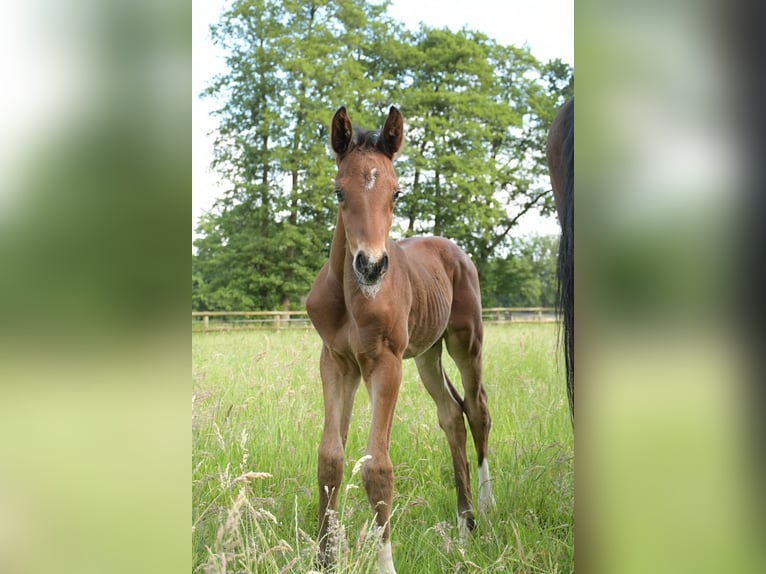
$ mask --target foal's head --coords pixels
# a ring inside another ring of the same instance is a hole
[[[389,261],[386,244],[393,217],[394,204],[399,194],[397,178],[393,168],[393,160],[401,148],[403,137],[403,121],[401,113],[392,106],[382,131],[365,132],[353,127],[343,106],[338,110],[332,119],[331,141],[338,167],[335,185],[342,222],[344,226],[347,246],[353,258],[353,268],[357,281],[366,293],[374,292],[388,269]]]

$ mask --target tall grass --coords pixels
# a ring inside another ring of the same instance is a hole
[[[574,568],[573,498],[574,492],[572,433],[553,325],[489,325],[485,327],[484,376],[493,423],[490,439],[489,458],[497,507],[485,520],[479,519],[470,540],[460,544],[456,526],[456,500],[449,449],[437,419],[435,406],[420,382],[413,361],[406,361],[390,446],[395,476],[395,494],[391,522],[395,564],[400,574],[431,572],[572,572]],[[192,544],[194,572],[308,572],[313,569],[317,528],[316,454],[322,428],[323,411],[318,367],[320,340],[312,330],[267,331],[193,334],[192,447]],[[343,547],[335,572],[347,574],[375,572],[377,541],[370,508],[355,463],[363,456],[370,422],[369,402],[363,389],[357,396],[347,447],[347,464],[338,507],[339,539]],[[470,438],[468,442],[474,498],[478,493],[475,456]],[[444,361],[455,383],[460,380],[450,360]]]

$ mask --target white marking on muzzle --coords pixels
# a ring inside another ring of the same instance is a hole
[[[367,284],[359,284],[360,289],[365,296],[370,299],[374,299],[378,293],[381,286],[381,282],[371,285]]]
[[[357,269],[357,260],[360,254],[364,253],[368,263],[374,265],[378,263],[386,254],[384,250],[372,249],[366,249],[364,245],[360,245],[359,249],[355,253],[352,262],[353,271],[357,279],[360,289],[365,296],[372,299],[376,296],[380,289],[382,284],[382,280],[385,275],[385,270],[381,275],[378,281],[374,283],[367,283],[366,280]]]

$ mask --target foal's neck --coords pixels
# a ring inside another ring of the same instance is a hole
[[[343,280],[346,244],[345,230],[339,208],[337,216],[336,225],[332,240],[329,261],[329,266],[331,271],[339,281]]]

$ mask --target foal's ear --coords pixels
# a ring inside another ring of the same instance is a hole
[[[333,117],[331,127],[331,144],[334,152],[339,156],[344,155],[349,149],[352,141],[353,131],[351,122],[346,112],[345,107],[340,107]]]
[[[389,158],[394,159],[400,150],[403,142],[403,118],[400,112],[395,106],[391,106],[390,111],[381,133],[381,137],[383,150]]]

